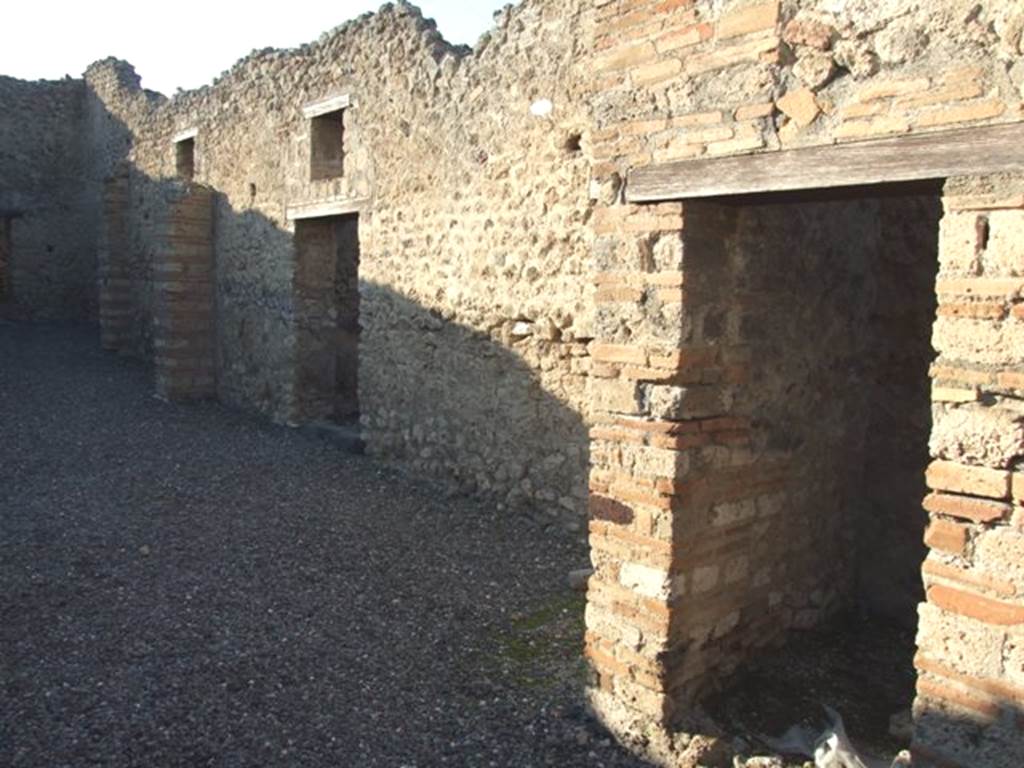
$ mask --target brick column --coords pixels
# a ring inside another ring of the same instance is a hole
[[[213,192],[208,188],[193,183],[169,187],[164,218],[160,223],[157,236],[158,244],[155,264],[154,333],[156,388],[159,396],[173,400],[206,398],[216,395],[215,370],[215,337],[214,260],[212,221],[213,213]]]
[[[679,329],[658,329],[647,315],[643,302],[646,295],[679,308],[682,296],[682,274],[677,265],[653,272],[643,271],[640,252],[652,239],[660,252],[681,255],[682,208],[677,204],[652,208],[608,205],[595,212],[596,301],[596,340],[591,349],[594,426],[591,432],[590,541],[595,572],[588,589],[586,651],[594,673],[589,699],[599,715],[622,739],[643,738],[657,740],[672,708],[668,693],[672,631],[670,608],[679,587],[673,541],[673,516],[671,491],[686,460],[669,423],[652,421],[644,406],[643,382],[669,376],[678,362]],[[625,339],[623,319],[629,320],[630,337]]]
[[[749,448],[749,420],[733,412],[734,391],[747,380],[749,352],[735,333],[719,335],[706,316],[725,295],[707,264],[723,260],[722,244],[732,222],[727,209],[697,203],[646,206],[615,205],[598,210],[596,218],[597,341],[592,348],[595,419],[592,442],[590,542],[595,573],[588,592],[587,653],[595,674],[588,698],[600,718],[625,742],[639,744],[649,758],[670,765],[696,765],[717,748],[715,740],[699,735],[704,729],[694,704],[716,675],[730,673],[750,647],[771,642],[783,626],[771,607],[768,583],[759,581],[749,558],[758,534],[757,505],[770,503],[785,475],[786,467],[753,458]]]
[[[104,349],[114,351],[128,351],[131,347],[132,298],[129,274],[131,198],[130,174],[123,168],[104,182],[103,203],[103,214],[97,263],[99,288],[99,315],[101,330],[101,344]]]
[[[926,476],[932,492],[924,503],[932,519],[925,539],[931,550],[923,569],[928,601],[920,608],[915,754],[915,766],[1024,766],[1024,445],[1024,178],[1011,184],[1004,180],[956,180],[948,184],[940,240],[939,306],[933,342],[940,355],[932,370],[934,423],[931,444],[934,461]]]

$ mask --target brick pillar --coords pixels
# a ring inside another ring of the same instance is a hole
[[[102,347],[107,350],[123,352],[131,349],[132,298],[129,274],[131,197],[130,174],[123,169],[104,182],[103,203],[103,215],[98,255],[99,309]]]
[[[916,664],[919,674],[915,712],[915,766],[1024,766],[1024,444],[1024,182],[975,180],[952,180],[947,186],[940,239],[939,308],[932,342],[940,355],[933,368],[933,429],[931,444],[934,461],[926,474],[931,493],[924,503],[932,518],[925,540],[931,550],[923,568],[928,601],[921,606]]]
[[[213,198],[211,189],[198,185],[175,185],[168,190],[165,215],[159,225],[155,266],[154,333],[156,388],[159,396],[174,400],[207,398],[215,395],[215,303],[214,299]]]
[[[757,525],[743,511],[775,493],[784,469],[771,462],[755,462],[749,449],[749,421],[731,413],[731,392],[745,381],[749,351],[735,338],[715,338],[702,330],[704,313],[713,294],[701,265],[717,260],[731,218],[719,207],[676,203],[650,206],[609,206],[596,213],[597,341],[592,348],[595,421],[592,437],[590,544],[595,571],[588,594],[586,649],[594,674],[588,697],[597,714],[624,742],[641,745],[647,756],[663,764],[696,765],[717,748],[714,740],[697,735],[703,730],[693,705],[715,675],[731,672],[746,647],[773,636],[761,619],[747,618],[741,632],[749,642],[733,642],[744,610],[756,599],[764,604],[758,615],[769,618],[769,589],[752,577],[746,555],[757,535]],[[739,516],[728,525],[719,525],[714,514]]]
[[[591,430],[590,541],[594,574],[588,588],[586,651],[593,673],[588,699],[599,717],[623,742],[644,742],[650,756],[671,752],[666,725],[674,711],[669,686],[680,655],[673,645],[672,609],[683,586],[674,544],[675,508],[673,493],[686,468],[685,438],[670,422],[654,419],[645,405],[645,384],[670,378],[685,365],[680,323],[657,323],[655,312],[663,306],[679,314],[682,308],[681,233],[683,222],[681,205],[646,207],[609,204],[595,211],[596,315],[591,374],[595,426]]]

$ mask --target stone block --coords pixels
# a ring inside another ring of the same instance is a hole
[[[807,88],[804,88],[788,92],[777,101],[777,107],[801,127],[809,126],[816,120],[821,111],[813,91]]]
[[[707,418],[720,415],[727,412],[728,408],[726,393],[719,387],[684,387],[665,385],[646,385],[645,390],[645,400],[650,414],[655,418],[661,420],[682,420]]]
[[[634,563],[626,563],[621,566],[619,577],[620,582],[623,586],[644,596],[654,599],[665,600],[669,598],[671,590],[671,580],[668,573],[645,565]]]
[[[918,648],[929,658],[937,659],[963,673],[984,676],[999,676],[1002,665],[1002,648],[1005,634],[1002,629],[988,626],[978,621],[947,612],[934,605],[926,603],[919,607]]]
[[[1014,586],[1017,595],[1024,598],[1024,532],[1004,525],[995,528],[982,530],[975,535],[973,543],[973,562],[978,568],[989,573],[998,575],[1000,579],[1008,582]]]
[[[1024,364],[1024,323],[966,319],[940,316],[935,322],[933,334],[933,345],[942,354],[943,358],[981,366],[1017,367]]]
[[[1024,210],[997,210],[988,214],[989,235],[983,258],[986,274],[999,275],[1024,276]]]
[[[1007,468],[1024,453],[1024,411],[1003,407],[986,407],[979,404],[959,406],[941,405],[933,407],[933,426],[930,441],[931,452],[934,456],[963,464],[977,465],[994,468]]]

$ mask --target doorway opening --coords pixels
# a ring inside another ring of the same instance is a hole
[[[295,241],[296,270],[295,277],[297,335],[297,352],[295,406],[297,421],[304,423],[325,421],[348,426],[357,426],[359,418],[359,350],[360,328],[359,262],[360,256],[358,214],[300,220],[296,222]]]
[[[922,506],[931,426],[930,370],[941,207],[939,184],[913,184],[687,203],[686,245],[688,302],[694,307],[688,331],[694,344],[731,347],[747,366],[746,376],[722,394],[730,415],[750,425],[750,444],[700,454],[697,465],[711,477],[741,474],[750,478],[716,499],[712,492],[703,522],[691,524],[693,570],[716,568],[721,582],[694,597],[693,615],[714,614],[714,633],[693,626],[690,650],[704,667],[695,694],[718,721],[737,732],[780,735],[797,722],[819,722],[823,703],[840,710],[853,737],[869,754],[890,759],[909,744],[904,734],[891,735],[890,718],[910,715],[916,676],[913,665],[918,604],[924,600],[921,572],[927,515]]]
[[[196,165],[195,158],[195,138],[191,137],[175,142],[175,161],[176,175],[181,179],[187,181],[192,181],[195,176]]]

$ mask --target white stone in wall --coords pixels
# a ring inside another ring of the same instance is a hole
[[[649,598],[660,599],[666,599],[670,596],[671,588],[671,582],[668,572],[635,563],[625,563],[620,570],[620,582],[623,586]]]
[[[547,99],[536,100],[531,106],[530,109],[531,114],[536,117],[547,117],[551,115],[554,109],[554,106],[551,100]]]

